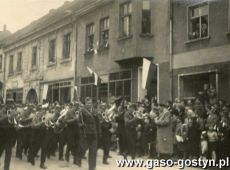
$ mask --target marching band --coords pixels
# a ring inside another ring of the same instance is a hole
[[[57,146],[59,150],[59,160],[64,160],[63,158],[64,146],[67,145],[66,149],[65,160],[69,162],[69,154],[71,153],[73,157],[73,163],[80,167],[81,167],[81,161],[84,157],[87,149],[89,150],[88,160],[89,166],[89,170],[95,170],[98,145],[101,143],[104,151],[103,162],[104,164],[108,164],[107,160],[109,156],[110,144],[112,130],[112,121],[114,121],[116,115],[117,105],[116,103],[111,104],[111,107],[101,103],[98,108],[94,108],[92,99],[87,97],[85,100],[85,105],[80,102],[74,102],[70,104],[67,104],[61,107],[58,103],[52,106],[47,103],[42,105],[38,105],[30,104],[24,107],[11,104],[2,105],[0,112],[0,157],[5,149],[5,153],[4,170],[10,170],[10,160],[12,152],[12,148],[16,145],[16,157],[22,160],[23,151],[27,156],[27,160],[31,165],[35,166],[35,158],[38,154],[39,150],[41,150],[40,159],[40,168],[45,169],[47,168],[45,164],[47,158],[56,153]],[[99,139],[104,139],[99,143]]]

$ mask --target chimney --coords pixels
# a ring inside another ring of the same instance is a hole
[[[5,23],[3,26],[3,32],[7,31],[7,25]]]

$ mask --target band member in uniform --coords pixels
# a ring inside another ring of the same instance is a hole
[[[41,149],[41,153],[40,168],[44,169],[48,168],[45,165],[46,158],[47,154],[48,138],[48,129],[46,125],[46,120],[44,120],[44,118],[46,115],[46,110],[47,106],[45,107],[44,105],[44,107],[38,110],[35,114],[36,114],[34,120],[33,119],[32,131],[30,147],[29,157],[29,161],[30,161],[32,165],[35,165],[35,158],[39,150],[40,149]]]
[[[96,166],[97,151],[98,139],[101,133],[100,132],[100,125],[98,116],[96,110],[93,109],[93,103],[91,98],[87,97],[85,100],[85,107],[80,110],[79,115],[79,124],[81,124],[80,141],[80,148],[78,151],[77,162],[76,162],[78,166],[81,166],[81,160],[83,157],[86,150],[89,149],[88,158],[88,164],[89,170],[95,170]]]
[[[26,151],[29,146],[29,140],[31,132],[31,128],[30,126],[32,122],[31,112],[30,107],[26,107],[21,111],[20,111],[17,122],[19,123],[17,133],[17,144],[16,157],[22,160],[22,155],[24,148]]]
[[[111,139],[112,135],[111,131],[112,125],[111,120],[109,118],[110,114],[109,116],[106,112],[108,110],[104,110],[104,113],[102,113],[102,117],[103,117],[101,125],[101,138],[103,153],[103,164],[109,164],[108,162],[110,147]],[[104,107],[103,109],[105,109]]]
[[[4,170],[9,170],[10,168],[10,164],[12,152],[12,148],[14,144],[15,140],[15,129],[13,125],[11,120],[10,119],[15,115],[10,114],[11,108],[7,108],[8,106],[7,107],[3,107],[0,111],[0,158],[2,154],[5,150]]]
[[[79,144],[80,132],[78,124],[79,108],[79,104],[77,103],[73,103],[73,105],[67,113],[63,121],[67,124],[67,131],[66,129],[67,135],[67,150],[66,152],[70,151],[72,154],[74,159],[73,160],[74,162],[72,163],[77,164],[76,155],[77,157],[77,151],[79,148]],[[67,161],[69,160],[68,152],[66,155]]]

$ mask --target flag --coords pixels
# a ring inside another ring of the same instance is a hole
[[[87,65],[87,68],[91,75],[92,73],[93,75],[93,70],[89,67]]]
[[[101,81],[97,73],[92,70],[91,68],[87,66],[87,68],[90,73],[94,78],[94,84],[95,86],[99,86]]]
[[[74,86],[74,89],[77,94],[78,88],[77,86],[76,86]]]
[[[142,88],[144,89],[148,89],[150,85],[150,84],[154,77],[153,77],[155,72],[157,71],[157,66],[151,62],[151,61],[144,58],[143,59],[142,75]]]
[[[43,88],[43,90],[42,99],[45,100],[47,99],[48,88],[48,84],[45,84]]]

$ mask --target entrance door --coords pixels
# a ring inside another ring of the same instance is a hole
[[[37,103],[38,100],[36,91],[34,90],[36,89],[30,89],[27,95],[26,100],[27,103]],[[16,99],[16,93],[14,94],[13,92],[13,99],[15,97]]]

